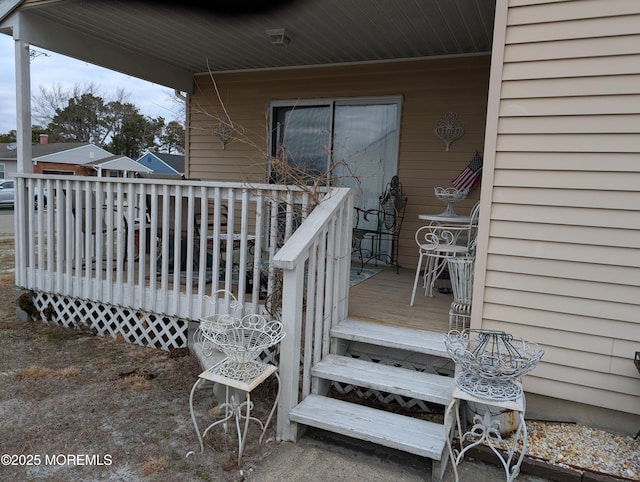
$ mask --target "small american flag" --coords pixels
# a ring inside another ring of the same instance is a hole
[[[474,156],[466,168],[452,181],[452,185],[457,189],[461,191],[466,189],[470,190],[480,181],[482,172],[483,160],[477,151]]]

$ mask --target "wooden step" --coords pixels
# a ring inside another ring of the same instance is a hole
[[[414,352],[449,358],[444,343],[444,334],[387,325],[367,321],[353,320],[346,320],[331,329],[331,336],[351,341],[356,341]]]
[[[317,395],[309,395],[289,413],[291,420],[301,424],[311,426],[343,435],[440,461],[442,457],[446,443],[444,426],[436,423],[400,415]]]
[[[371,362],[354,358],[329,354],[312,368],[312,376],[318,377],[328,380],[351,384],[361,387],[365,387],[384,392],[396,394],[442,405],[448,405],[451,401],[455,383],[454,378]]]

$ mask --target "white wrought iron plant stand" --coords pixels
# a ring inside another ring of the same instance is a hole
[[[225,359],[207,370],[201,373],[192,388],[189,400],[191,416],[198,438],[200,449],[200,453],[204,453],[204,446],[203,439],[211,429],[218,425],[222,424],[226,433],[227,429],[227,422],[234,417],[238,439],[238,464],[240,464],[244,449],[249,422],[253,421],[258,423],[261,429],[259,443],[261,443],[275,411],[280,395],[280,382],[276,366],[253,361],[254,368],[259,372],[258,376],[246,381],[236,379],[224,375],[229,360]],[[225,402],[219,405],[218,409],[224,413],[224,417],[208,425],[201,434],[193,407],[193,396],[199,384],[206,380],[225,385]],[[264,423],[258,418],[251,416],[253,405],[251,398],[251,392],[273,374],[277,381],[277,393],[268,417]],[[232,395],[230,396],[230,388],[235,388],[245,392],[245,400],[241,403]],[[241,430],[241,420],[245,421]],[[187,457],[194,453],[188,452]]]
[[[222,325],[216,325],[215,329],[202,331],[201,336],[228,355],[223,360],[201,373],[192,388],[189,401],[191,417],[197,434],[200,447],[200,454],[204,451],[203,439],[214,426],[222,425],[226,433],[228,421],[234,417],[238,439],[238,466],[240,463],[245,445],[249,421],[257,422],[262,430],[258,443],[261,443],[278,404],[281,386],[276,366],[257,360],[261,352],[279,343],[284,336],[281,323],[277,321],[266,321],[261,315],[248,315],[242,318],[235,318],[232,322],[226,317]],[[197,421],[193,405],[193,398],[198,385],[205,381],[225,385],[225,402],[218,405],[218,410],[224,413],[223,418],[208,425],[201,434]],[[250,415],[254,406],[250,393],[273,374],[277,382],[277,392],[268,417],[264,423],[259,419]],[[245,400],[241,402],[230,394],[230,387],[245,392]],[[187,457],[191,456],[194,451],[189,451]],[[245,421],[241,430],[241,420]]]
[[[526,402],[520,379],[534,368],[545,352],[535,343],[514,339],[512,335],[500,331],[482,330],[464,330],[460,332],[454,330],[445,336],[445,345],[451,357],[456,363],[456,383],[451,402],[445,412],[445,429],[447,433],[447,446],[456,481],[458,481],[457,467],[469,450],[482,444],[487,445],[498,458],[505,471],[507,482],[511,482],[520,474],[520,467],[527,449],[527,430],[525,420]],[[517,415],[516,427],[510,443],[503,439],[500,429],[500,422],[492,417],[489,407],[496,409],[501,413],[512,411]],[[475,415],[470,429],[463,433],[460,412],[461,401],[487,406],[484,415]],[[452,441],[457,433],[460,446],[459,450],[453,450]]]

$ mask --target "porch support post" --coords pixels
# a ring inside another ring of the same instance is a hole
[[[29,44],[15,37],[15,51],[16,105],[17,115],[16,119],[17,149],[17,174],[33,173],[32,150],[30,70]],[[25,180],[18,178],[15,184],[14,227],[15,239],[15,268],[16,284],[24,287],[26,283],[27,243],[31,239],[30,228],[27,221],[27,212],[26,205],[27,201]]]
[[[29,44],[23,40],[15,39],[15,55],[16,89],[17,127],[17,173],[33,173],[32,150],[31,102],[30,73],[30,67]]]
[[[277,439],[281,441],[296,441],[298,435],[297,424],[289,420],[289,413],[298,403],[300,367],[301,328],[302,306],[304,283],[305,262],[300,262],[292,269],[283,269],[283,281],[282,318],[283,328],[286,334],[280,345],[280,361],[279,366],[282,385],[281,396],[278,407],[277,426]]]

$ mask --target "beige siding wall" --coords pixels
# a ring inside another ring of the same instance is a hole
[[[267,118],[269,101],[282,100],[397,95],[403,96],[398,172],[409,199],[400,245],[400,265],[413,268],[418,259],[413,235],[418,225],[417,214],[441,212],[445,207],[433,195],[433,186],[450,186],[451,181],[469,162],[476,151],[483,152],[489,68],[489,56],[481,56],[352,66],[314,68],[265,72],[215,74],[215,85],[232,122],[244,133],[243,140],[230,143],[224,149],[212,134],[212,129],[224,114],[210,75],[196,77],[197,87],[189,102],[190,114],[188,176],[192,178],[261,182],[266,181],[265,154],[267,147]],[[435,126],[447,112],[456,112],[465,125],[465,135],[454,143],[446,153],[444,143],[434,135]],[[460,207],[461,212],[469,210],[479,193],[477,188]]]
[[[525,380],[527,391],[640,415],[640,378],[632,359],[640,344],[640,0],[581,0],[577,1],[526,0],[499,1],[495,43],[494,59],[504,56],[504,62],[494,70],[490,102],[488,111],[498,114],[488,122],[487,145],[495,149],[495,163],[485,160],[485,183],[491,178],[482,195],[490,199],[490,223],[486,228],[486,264],[485,289],[481,311],[483,328],[501,329],[543,344],[546,351],[542,362]]]

